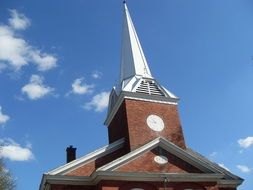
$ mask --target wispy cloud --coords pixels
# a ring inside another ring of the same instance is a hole
[[[93,97],[92,100],[84,105],[84,109],[89,110],[93,110],[97,112],[101,112],[105,110],[105,109],[108,105],[109,99],[109,94],[111,93],[107,92],[102,92],[98,94]]]
[[[242,165],[237,165],[236,167],[243,173],[250,173],[251,171],[251,170],[248,166]]]
[[[32,152],[30,147],[25,146],[23,147],[19,144],[14,141],[15,140],[9,139],[0,139],[1,147],[0,153],[0,157],[2,157],[8,159],[12,161],[26,161],[34,159],[34,156]]]
[[[84,95],[82,94],[92,93],[94,88],[94,85],[93,84],[89,85],[84,82],[84,78],[82,77],[83,78],[78,78],[73,81],[72,85],[72,89],[70,93]]]
[[[237,141],[240,147],[245,148],[245,149],[248,148],[253,145],[253,136],[250,136],[243,139],[240,139]]]
[[[36,50],[33,50],[29,52],[29,57],[31,58],[31,62],[32,61],[36,64],[39,71],[46,71],[51,69],[57,66],[56,61],[57,63],[57,58],[54,56],[46,53],[42,53],[40,52],[42,51],[34,49]]]
[[[43,84],[43,80],[44,80],[42,76],[36,75],[32,75],[30,79],[30,82],[24,86],[23,86],[21,90],[23,94],[26,94],[28,98],[32,100],[36,100],[41,98],[53,92],[54,90],[54,89],[50,87]]]
[[[212,161],[218,154],[218,153],[214,151],[215,152],[212,152],[209,156]]]
[[[16,34],[17,30],[25,30],[30,24],[30,20],[22,14],[15,10],[10,10],[11,16],[9,20],[9,25],[0,25],[0,56],[1,70],[8,68],[18,71],[24,66],[29,65],[30,62],[36,65],[39,71],[44,71],[49,70],[57,66],[57,58],[53,55],[46,53],[41,52],[37,47],[32,46],[23,38]]]
[[[11,117],[7,115],[2,112],[2,108],[0,105],[0,125],[2,125],[6,123],[10,118]]]
[[[18,12],[16,11],[18,10],[12,9],[14,10],[10,10],[11,16],[12,17],[8,19],[10,26],[14,28],[15,29],[20,30],[24,30],[29,26],[31,22],[30,21],[25,15]]]
[[[102,72],[98,71],[93,71],[91,75],[93,77],[91,78],[97,79],[101,79],[102,77]]]
[[[223,164],[225,163],[218,163],[219,166],[227,170],[227,171],[231,171]]]

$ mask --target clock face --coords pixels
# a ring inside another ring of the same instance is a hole
[[[164,123],[162,119],[163,118],[158,117],[160,116],[154,115],[150,115],[148,116],[146,121],[149,128],[155,131],[159,132],[163,130],[164,128]]]
[[[155,156],[154,159],[155,162],[161,165],[165,165],[164,164],[168,163],[168,161],[167,157],[160,155],[159,156]]]

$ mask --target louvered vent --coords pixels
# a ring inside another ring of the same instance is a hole
[[[159,88],[154,81],[150,81],[142,80],[139,87],[136,90],[137,93],[140,93],[152,95],[165,96],[164,94]]]

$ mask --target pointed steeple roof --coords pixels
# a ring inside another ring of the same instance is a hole
[[[153,77],[151,73],[144,54],[134,26],[129,12],[125,1],[124,0],[123,29],[122,41],[121,60],[120,83],[115,89],[117,94],[119,95],[121,91],[128,92],[132,92],[144,94],[149,95],[153,95],[166,97],[173,98],[177,99],[177,97],[160,85],[158,83]]]
[[[164,103],[177,104],[179,98],[169,91],[157,82],[151,73],[144,54],[134,26],[126,4],[124,1],[123,29],[122,41],[121,60],[120,82],[112,89],[109,100],[108,113],[107,118],[104,124],[108,125],[119,107],[123,99],[127,97],[127,98],[140,99],[146,101],[160,102]]]
[[[152,76],[149,68],[144,54],[134,26],[130,15],[127,6],[125,2],[124,3],[123,31],[122,40],[122,44],[121,61],[121,65],[120,82],[131,77],[136,76],[141,76],[147,78],[152,78]]]

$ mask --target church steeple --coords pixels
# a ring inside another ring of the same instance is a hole
[[[119,83],[112,90],[110,95],[107,118],[105,122],[108,126],[115,115],[124,99],[136,99],[144,101],[165,103],[177,105],[178,97],[177,97],[157,82],[151,73],[139,40],[129,12],[126,4],[124,1],[123,14],[123,27],[122,38],[121,59],[120,76]]]
[[[140,76],[148,78],[152,78],[152,76],[149,68],[144,54],[134,26],[130,15],[127,6],[125,2],[124,3],[124,9],[123,26],[122,45],[121,60],[121,64],[120,81],[121,83],[125,80],[135,76]]]
[[[183,133],[177,109],[178,98],[161,85],[160,85],[156,79],[152,76],[145,57],[126,4],[124,2],[123,23],[122,47],[120,80],[117,86],[112,89],[109,99],[108,112],[105,123],[108,127],[108,135],[109,143],[112,143],[120,139],[124,138],[126,143],[124,145],[127,151],[133,150],[159,137],[164,138],[184,149],[185,149],[185,145]]]

